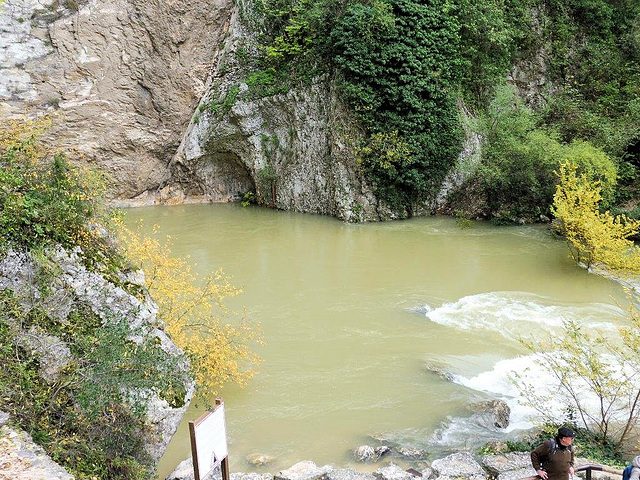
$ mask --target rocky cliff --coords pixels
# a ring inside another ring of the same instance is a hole
[[[102,442],[108,446],[110,435],[120,441],[140,444],[139,461],[153,467],[164,452],[189,404],[194,391],[194,385],[188,374],[188,364],[183,353],[164,333],[162,322],[157,318],[157,306],[148,298],[139,299],[121,287],[127,284],[129,290],[144,291],[144,277],[135,272],[121,273],[117,282],[84,267],[80,250],[72,252],[60,248],[48,250],[41,256],[10,250],[4,252],[0,261],[0,289],[3,312],[11,312],[3,319],[1,344],[15,349],[12,361],[35,365],[37,378],[26,380],[15,378],[16,385],[2,387],[5,402],[14,418],[9,419],[14,426],[25,422],[49,444],[54,433],[67,458],[72,457],[76,437],[85,442]],[[21,396],[41,398],[46,406],[39,406],[30,414],[20,402]],[[6,430],[0,432],[0,439],[8,450],[14,438],[29,437],[23,433]],[[28,463],[29,458],[20,453],[24,449],[19,447],[1,454]],[[94,415],[88,413],[96,403],[105,401],[105,405]],[[59,422],[53,430],[44,425],[53,421]],[[67,423],[73,433],[66,432]]]
[[[231,11],[230,2],[226,0],[210,2],[170,1],[92,0],[5,0],[0,5],[0,115],[7,118],[56,113],[56,122],[50,136],[61,148],[80,150],[87,160],[108,172],[111,177],[111,195],[117,198],[132,198],[144,192],[156,190],[170,179],[169,162],[175,152],[195,107],[203,94]]]
[[[111,197],[132,204],[140,203],[237,200],[248,191],[255,191],[261,202],[277,208],[331,215],[350,221],[391,219],[398,215],[380,204],[360,174],[351,143],[359,136],[348,111],[339,104],[331,78],[320,78],[310,85],[258,100],[247,93],[247,84],[239,71],[237,47],[251,44],[251,33],[245,30],[229,0],[215,2],[102,0],[6,0],[0,6],[0,113],[8,118],[55,113],[55,124],[48,137],[62,148],[79,150],[87,161],[110,174]],[[479,138],[470,131],[461,163],[467,166],[448,178],[436,203],[456,184],[478,157]]]
[[[238,61],[237,49],[250,45],[251,33],[244,29],[236,9],[232,17],[230,32],[215,69],[211,87],[204,95],[172,163],[174,174],[174,191],[186,198],[198,197],[211,201],[239,200],[247,191],[255,191],[259,202],[281,209],[330,215],[353,221],[377,219],[393,215],[379,205],[360,173],[348,141],[347,131],[355,136],[349,114],[338,102],[330,78],[319,78],[312,84],[269,97],[253,99],[245,80],[245,75]]]

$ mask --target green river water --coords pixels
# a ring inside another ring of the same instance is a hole
[[[161,235],[171,235],[174,255],[189,256],[201,275],[221,267],[243,293],[228,304],[235,311],[245,306],[250,317],[262,325],[265,345],[256,348],[265,361],[246,389],[226,388],[221,392],[226,406],[231,472],[276,472],[303,460],[338,466],[352,466],[350,451],[361,444],[375,444],[370,435],[380,435],[389,441],[434,452],[472,447],[485,440],[505,438],[530,425],[529,412],[520,407],[507,373],[536,363],[516,340],[556,329],[567,319],[576,319],[587,327],[611,328],[612,320],[621,315],[617,303],[624,303],[624,292],[618,283],[588,273],[571,262],[565,243],[552,237],[546,226],[498,227],[479,222],[462,229],[455,219],[434,217],[375,224],[347,224],[331,218],[228,204],[135,208],[126,211],[126,221],[131,227],[141,219],[146,232],[158,224]],[[190,408],[159,466],[159,478],[164,478],[182,460],[190,455],[187,421],[196,419],[205,410],[201,403]],[[506,400],[512,410],[511,425],[505,430],[495,429],[470,416],[469,403],[494,398]],[[276,458],[264,468],[250,465],[245,457],[256,452]],[[454,381],[447,381],[425,368],[435,363],[454,375]]]

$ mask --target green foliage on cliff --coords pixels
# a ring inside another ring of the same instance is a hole
[[[603,152],[617,165],[618,185],[605,195],[612,206],[637,203],[640,154],[640,4],[633,0],[434,0],[425,3],[411,0],[305,0],[301,2],[256,0],[251,4],[262,53],[253,68],[259,70],[254,79],[285,78],[290,86],[323,72],[336,79],[342,99],[350,105],[365,130],[358,152],[364,174],[375,187],[378,195],[395,209],[410,214],[415,204],[431,197],[459,153],[462,137],[454,99],[463,99],[476,115],[494,121],[491,109],[502,93],[500,87],[513,72],[513,82],[537,96],[525,105],[512,106],[511,120],[530,122],[527,126],[502,123],[507,132],[489,131],[483,150],[482,167],[472,187],[474,196],[490,200],[480,209],[483,216],[498,218],[532,217],[547,212],[556,181],[552,173],[560,159],[551,156],[562,146],[575,145],[574,155],[580,155],[576,146],[593,159],[592,152]],[[276,93],[273,88],[262,88],[263,93]]]
[[[395,0],[390,2],[374,1],[369,5],[358,3],[348,5],[332,31],[333,60],[342,73],[341,91],[370,135],[366,142],[366,154],[361,156],[364,172],[374,185],[379,196],[397,209],[404,209],[411,216],[415,204],[435,194],[446,173],[454,163],[460,151],[461,131],[453,92],[459,81],[461,60],[458,41],[459,25],[448,1],[437,1],[426,4],[405,0]],[[380,135],[387,136],[386,145],[381,148]],[[390,155],[398,158],[394,162],[389,162]],[[390,145],[390,135],[394,135],[395,141]]]
[[[149,389],[164,393],[170,403],[181,402],[185,393],[177,358],[168,357],[154,342],[137,343],[132,340],[132,332],[126,318],[112,319],[105,322],[87,309],[72,311],[64,321],[54,319],[41,308],[25,309],[17,297],[7,290],[0,292],[0,310],[4,318],[0,323],[0,409],[10,414],[12,422],[29,433],[55,461],[67,468],[77,479],[150,479],[155,467],[139,432],[145,427],[144,399],[135,397],[137,389]],[[37,361],[24,338],[24,330],[33,335],[54,335],[68,347],[73,357],[51,381],[42,381],[41,370],[45,365]]]
[[[37,122],[15,123],[7,122],[0,125],[0,216],[0,243],[3,247],[12,246],[29,249],[36,248],[40,249],[57,244],[69,249],[80,246],[84,253],[83,259],[89,268],[108,273],[124,265],[124,261],[107,241],[101,226],[108,223],[108,214],[102,207],[102,197],[105,187],[104,179],[94,171],[71,166],[63,153],[50,151],[39,141],[39,137],[50,125],[50,121],[46,119]]]
[[[614,199],[617,171],[615,162],[601,150],[586,142],[577,140],[569,144],[562,143],[557,135],[538,126],[539,115],[529,108],[517,97],[513,88],[506,86],[497,90],[496,96],[482,117],[482,130],[485,136],[483,161],[470,183],[476,183],[484,194],[486,207],[484,214],[495,219],[508,222],[523,219],[535,221],[540,214],[550,215],[549,206],[552,202],[557,180],[556,172],[562,162],[573,162],[591,181],[600,181],[605,206],[609,206]]]
[[[552,81],[559,87],[542,111],[542,124],[558,132],[562,142],[569,142],[577,139],[590,142],[617,160],[622,174],[616,194],[616,201],[622,202],[638,196],[637,185],[640,152],[637,147],[640,137],[640,4],[633,0],[612,1],[602,0],[574,0],[570,2],[555,0],[548,5],[548,17],[554,21],[546,23],[546,43],[550,48]]]
[[[75,251],[88,269],[119,285],[124,285],[117,275],[127,264],[106,235],[103,224],[109,220],[102,206],[100,177],[70,164],[62,154],[46,149],[38,139],[51,122],[0,123],[0,260],[11,251],[29,255],[36,265],[33,282],[13,291],[11,286],[0,290],[0,410],[10,413],[10,421],[27,432],[55,460],[80,479],[149,479],[156,468],[141,434],[147,426],[144,392],[152,392],[176,408],[183,405],[189,380],[184,358],[166,353],[156,338],[129,324],[130,318],[104,312],[103,319],[81,301],[70,302],[71,311],[63,316],[52,313],[58,306],[57,298],[49,298],[60,269],[50,255],[50,248],[64,247],[68,251]],[[43,369],[55,365],[55,360],[61,360],[57,374],[43,377]]]

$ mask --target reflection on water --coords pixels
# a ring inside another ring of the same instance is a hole
[[[231,471],[278,471],[302,460],[341,466],[350,465],[349,452],[358,445],[372,442],[370,435],[381,435],[390,441],[429,450],[457,445],[471,446],[481,439],[499,438],[506,434],[469,421],[468,403],[498,397],[508,402],[512,409],[512,430],[529,425],[526,410],[518,408],[518,400],[508,380],[508,371],[536,358],[527,357],[517,338],[555,329],[567,318],[606,328],[619,313],[615,303],[625,298],[619,285],[579,269],[568,258],[564,242],[553,239],[543,226],[495,227],[481,222],[462,230],[452,218],[424,218],[381,224],[349,225],[331,218],[222,204],[140,208],[126,211],[129,226],[144,218],[144,229],[159,224],[161,233],[171,236],[175,255],[188,256],[202,274],[220,267],[243,292],[229,304],[234,310],[246,306],[250,317],[263,325],[265,345],[257,349],[265,361],[246,390],[230,387],[221,392],[226,404]],[[203,407],[192,406],[159,467],[160,479],[190,455],[187,422],[198,417]],[[248,464],[245,457],[258,452],[277,459],[261,470]],[[454,381],[445,381],[424,367],[435,362],[453,375]]]

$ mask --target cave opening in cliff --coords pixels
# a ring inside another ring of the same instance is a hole
[[[251,173],[242,160],[235,152],[217,152],[209,155],[207,159],[202,166],[202,170],[199,175],[203,181],[203,187],[205,194],[216,200],[223,201],[238,201],[243,199],[244,195],[248,192],[255,192],[256,186]]]

